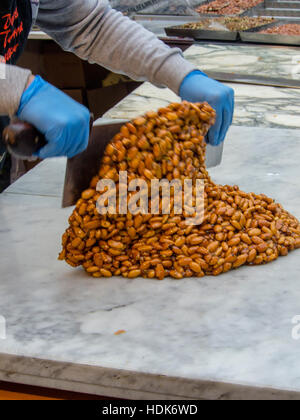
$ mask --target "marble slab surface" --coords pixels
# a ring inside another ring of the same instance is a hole
[[[206,0],[172,0],[171,2],[167,0],[154,0],[146,2],[142,0],[110,0],[110,5],[114,8],[123,12],[126,12],[126,14],[133,14],[137,13],[155,15],[159,15],[163,14],[168,15],[190,15],[198,17],[198,13],[194,11],[193,7],[200,4]]]
[[[249,44],[246,45],[236,44],[206,43],[191,46],[185,53],[185,57],[204,71],[208,71],[225,72],[252,75],[300,80],[300,50],[296,47],[270,46],[270,45],[265,46]]]
[[[299,250],[267,266],[253,268],[247,267],[216,278],[154,281],[143,279],[91,279],[80,269],[73,269],[56,259],[60,248],[60,239],[72,209],[60,209],[60,197],[52,195],[55,186],[32,190],[27,194],[30,176],[44,180],[44,171],[49,175],[59,170],[60,161],[50,159],[48,165],[40,165],[25,181],[19,180],[18,191],[0,194],[0,230],[1,252],[0,313],[6,320],[6,339],[0,339],[0,379],[126,398],[207,398],[222,399],[255,397],[260,398],[300,398],[300,366],[298,362],[300,341],[292,339],[293,317],[300,314]],[[277,199],[300,219],[300,194],[299,175],[300,131],[236,127],[231,127],[225,148],[222,165],[210,171],[213,177],[219,183],[238,184],[247,191],[263,192]],[[63,172],[60,179],[56,178],[58,192],[62,188]],[[113,333],[121,329],[127,332],[117,336]]]
[[[39,30],[32,30],[29,35],[28,38],[28,39],[35,40],[51,40],[52,38],[44,32]]]
[[[54,197],[62,197],[67,158],[55,158],[42,161],[40,164],[24,175],[20,179],[9,186],[5,191],[6,193],[47,196]],[[53,169],[55,166],[55,172]]]
[[[8,194],[16,194],[37,195],[53,197],[62,197],[64,183],[63,183],[65,175],[67,160],[66,158],[55,158],[51,159],[46,159],[39,164],[17,181],[10,185],[5,191]],[[52,170],[55,166],[55,171]]]
[[[235,111],[233,124],[254,127],[287,128],[300,128],[300,89],[291,89],[249,85],[243,84],[233,83],[228,85],[234,89],[235,93]],[[167,105],[173,101],[177,102],[181,99],[169,89],[161,89],[156,87],[149,83],[145,83],[128,96],[105,114],[103,117],[117,119],[130,119],[142,114],[151,109],[154,110]]]
[[[233,72],[244,74],[249,74],[300,79],[300,53],[298,48],[272,47],[231,45],[205,44],[191,46],[184,54],[185,58],[202,70]],[[289,128],[300,128],[300,89],[291,89],[233,83],[228,85],[235,90],[235,112],[233,124],[254,127]],[[133,118],[151,109],[156,109],[167,104],[172,101],[179,101],[178,97],[168,89],[160,89],[146,82],[104,115],[108,118]]]

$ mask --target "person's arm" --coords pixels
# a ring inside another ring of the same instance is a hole
[[[12,117],[16,114],[19,107],[20,99],[24,91],[29,84],[32,77],[31,71],[14,66],[8,65],[1,63],[0,66],[0,115],[3,116],[8,116]]]
[[[192,64],[184,60],[180,50],[169,48],[152,34],[108,6],[106,1],[96,0],[41,0],[37,24],[66,49],[91,62],[98,63],[117,72],[127,74],[137,80],[148,80],[157,85],[167,86],[180,95],[182,99],[196,102],[206,101],[217,110],[216,124],[210,131],[208,137],[210,143],[215,145],[223,141],[232,119],[234,100],[233,90],[209,78],[197,71]],[[6,78],[0,81],[0,114],[17,115],[20,119],[31,123],[45,135],[48,143],[37,155],[42,158],[54,156],[73,156],[84,150],[88,143],[89,127],[89,113],[87,109],[39,77],[35,77],[29,87],[30,71],[11,66],[6,66],[7,71]]]
[[[158,86],[167,86],[178,94],[180,86],[184,78],[196,67],[184,59],[180,50],[176,48],[169,48],[153,34],[120,13],[112,9],[105,0],[40,0],[39,12],[36,24],[61,45],[63,49],[73,52],[78,56],[92,63],[96,63],[116,72],[128,75],[135,80],[147,80]]]
[[[53,86],[46,82],[38,76],[33,76],[30,70],[22,69],[18,67],[0,63],[0,115],[12,117],[16,116],[23,121],[30,123],[46,136],[47,145],[37,152],[36,156],[42,158],[61,156],[65,156],[72,157],[81,152],[87,147],[89,135],[89,130],[90,114],[87,108],[78,103]]]
[[[97,63],[116,72],[125,74],[136,80],[147,80],[158,86],[167,86],[182,98],[191,102],[202,102],[207,101],[216,111],[217,115],[215,124],[208,133],[208,141],[213,145],[217,145],[224,141],[228,129],[232,122],[234,106],[234,93],[232,89],[208,77],[183,58],[181,51],[176,48],[169,48],[153,34],[120,13],[111,8],[106,0],[40,0],[40,4],[37,24],[66,50],[73,52],[80,57],[92,63]]]

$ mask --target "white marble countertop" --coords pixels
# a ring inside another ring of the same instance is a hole
[[[243,45],[239,44],[201,42],[190,47],[184,54],[187,59],[203,71],[208,71],[230,73],[236,73],[240,75],[252,75],[300,81],[300,53],[298,47],[268,46],[248,44]],[[266,86],[257,86],[249,84],[233,83],[228,85],[235,90],[235,112],[233,124],[247,126],[279,128],[300,128],[300,89],[291,89]],[[171,101],[177,101],[178,97],[168,89],[159,89],[148,83],[143,85],[127,97],[111,110],[105,114],[105,117],[116,119],[131,118],[152,108],[163,106]],[[48,36],[39,31],[32,31],[31,37]],[[149,21],[149,29],[153,29],[153,22]],[[160,25],[160,20],[154,25]],[[147,26],[142,19],[140,22]]]
[[[57,261],[61,237],[72,209],[60,209],[65,162],[63,158],[44,162],[0,195],[0,236],[1,250],[0,313],[6,320],[6,339],[0,338],[0,380],[126,398],[207,398],[211,399],[254,398],[300,398],[300,365],[298,361],[300,342],[292,339],[293,317],[300,314],[300,255],[299,250],[269,265],[253,268],[248,267],[214,278],[157,281],[146,279],[91,279],[80,269],[72,269],[62,262]],[[213,177],[219,183],[238,184],[247,191],[263,192],[277,199],[291,212],[300,217],[299,155],[300,151],[300,130],[281,130],[265,128],[232,127],[227,138],[222,165],[210,171]],[[116,336],[114,332],[124,329],[124,334]]]
[[[300,52],[298,47],[279,46],[269,45],[241,44],[219,43],[213,43],[203,42],[192,46],[186,51],[185,56],[187,59],[203,69],[203,71],[210,71],[225,72],[278,78],[282,78],[300,80]]]
[[[32,30],[29,35],[28,39],[35,40],[51,40],[52,38],[44,32],[40,30]]]
[[[278,78],[299,80],[300,76],[300,56],[299,49],[294,48],[247,45],[238,45],[202,43],[201,45],[194,45],[185,51],[184,56],[197,67],[205,71],[230,72],[247,75],[268,76]],[[300,89],[281,88],[266,86],[258,86],[249,84],[233,83],[228,85],[235,90],[235,112],[233,124],[246,126],[278,128],[300,128]],[[115,119],[131,118],[148,110],[163,107],[171,101],[178,101],[179,99],[170,89],[160,89],[148,83],[137,89],[103,116]]]

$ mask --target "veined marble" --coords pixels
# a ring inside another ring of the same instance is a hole
[[[246,45],[201,43],[190,47],[185,53],[185,58],[192,62],[204,71],[209,71],[224,72],[271,77],[278,78],[276,77],[291,79],[300,80],[300,50],[298,47],[266,46],[248,44]]]
[[[0,194],[0,231],[1,251],[0,314],[6,318],[6,339],[0,339],[0,379],[4,380],[126,398],[209,398],[213,399],[250,398],[300,398],[299,340],[292,339],[292,319],[300,313],[300,250],[269,265],[254,268],[246,267],[216,278],[155,281],[147,279],[91,279],[80,269],[73,269],[56,259],[60,248],[61,235],[65,229],[71,209],[61,209],[59,197],[52,191],[61,191],[63,180],[62,161],[49,160],[47,165],[37,166],[35,173],[17,182],[15,192]],[[222,165],[210,171],[215,182],[237,184],[247,191],[263,192],[277,199],[290,211],[300,218],[300,195],[299,174],[300,131],[237,127],[231,127],[227,138]],[[62,177],[53,177],[57,186],[42,185],[29,191],[30,177],[45,179],[44,172],[49,176],[59,171]],[[113,333],[121,329],[127,332],[117,336]]]
[[[198,44],[189,48],[185,53],[185,58],[204,71],[218,71],[267,76],[300,79],[300,50],[296,48],[231,45],[224,44]],[[237,83],[227,84],[235,90],[235,112],[233,124],[246,126],[280,128],[300,128],[300,89],[279,88]],[[160,89],[148,83],[145,83],[104,115],[109,118],[133,118],[149,110],[165,106],[172,101],[181,100],[175,94],[168,89]]]
[[[233,84],[227,84],[235,90],[235,111],[233,124],[254,127],[289,128],[300,128],[300,89],[292,89],[271,87],[232,83]],[[165,106],[174,101],[177,102],[181,99],[169,89],[161,89],[154,86],[149,83],[145,83],[137,89],[104,115],[105,118],[122,119],[131,119],[152,109],[157,109]]]
[[[21,177],[22,178],[8,187],[5,191],[6,193],[47,196],[54,197],[62,197],[63,189],[63,184],[62,180],[64,179],[67,159],[65,158],[51,158],[43,161],[29,172]],[[55,165],[55,171],[52,170]]]

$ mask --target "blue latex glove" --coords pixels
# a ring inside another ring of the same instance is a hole
[[[196,70],[189,74],[183,81],[180,88],[180,95],[182,99],[191,102],[208,102],[211,107],[216,111],[216,122],[213,127],[209,130],[208,137],[208,142],[212,145],[216,146],[223,142],[225,139],[226,134],[232,122],[234,109],[234,90],[210,78],[203,72]]]
[[[36,76],[34,80],[24,92],[21,98],[20,105],[17,114],[18,118],[31,124],[43,134],[44,134],[48,144],[39,151],[36,156],[43,159],[45,158],[63,156],[72,157],[85,150],[88,144],[90,123],[90,115],[89,110],[53,86],[43,80],[40,76]]]

